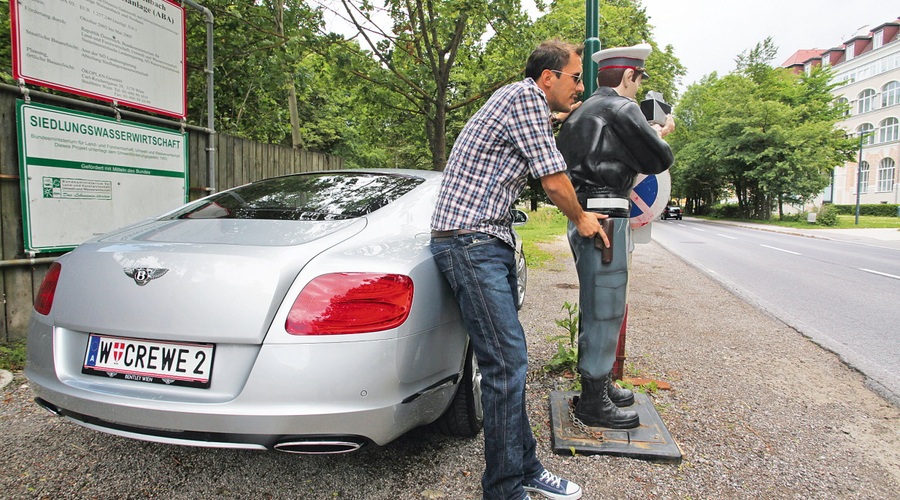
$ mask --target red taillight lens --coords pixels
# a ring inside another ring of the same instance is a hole
[[[413,282],[408,276],[393,274],[355,273],[333,273],[317,277],[304,287],[295,301],[288,315],[285,326],[288,333],[295,335],[324,335],[349,334],[381,331],[400,326],[409,315],[413,296]]]
[[[47,274],[43,280],[37,295],[34,306],[35,311],[43,315],[47,315],[51,310],[58,281],[61,270],[61,265],[57,262],[53,262],[50,267]]]

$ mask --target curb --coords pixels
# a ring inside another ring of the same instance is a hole
[[[12,373],[6,370],[0,370],[0,390],[4,389],[8,384],[12,382],[13,378]]]

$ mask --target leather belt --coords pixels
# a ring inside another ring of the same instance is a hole
[[[477,231],[465,229],[454,229],[456,230],[436,231],[431,231],[431,237],[434,238],[452,237],[465,234],[469,234],[477,232]]]
[[[589,198],[585,200],[585,208],[590,209],[630,209],[630,204],[629,200],[618,198]]]

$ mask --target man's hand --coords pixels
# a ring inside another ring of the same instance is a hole
[[[586,224],[576,223],[576,228],[581,236],[588,238],[593,238],[598,235],[603,241],[605,247],[610,248],[610,243],[608,237],[599,225],[599,220],[608,218],[608,215],[590,212],[583,212],[584,216],[587,220]],[[594,226],[597,226],[597,230],[594,232]]]
[[[557,172],[540,178],[543,188],[550,199],[567,217],[575,226],[580,235],[587,238],[592,238],[599,235],[607,248],[610,246],[608,238],[601,228],[599,220],[607,217],[607,215],[584,211],[579,203],[569,178],[562,172]]]
[[[558,112],[553,114],[555,122],[561,123],[565,121],[573,111],[582,105],[582,101],[576,101],[570,108],[568,112]]]

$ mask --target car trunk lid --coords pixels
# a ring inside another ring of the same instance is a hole
[[[230,343],[261,343],[276,311],[293,280],[308,262],[323,251],[355,235],[366,226],[365,218],[349,220],[319,221],[273,221],[269,220],[239,221],[229,219],[152,221],[135,225],[86,243],[61,259],[62,270],[51,313],[55,326],[110,335],[174,341]]]

